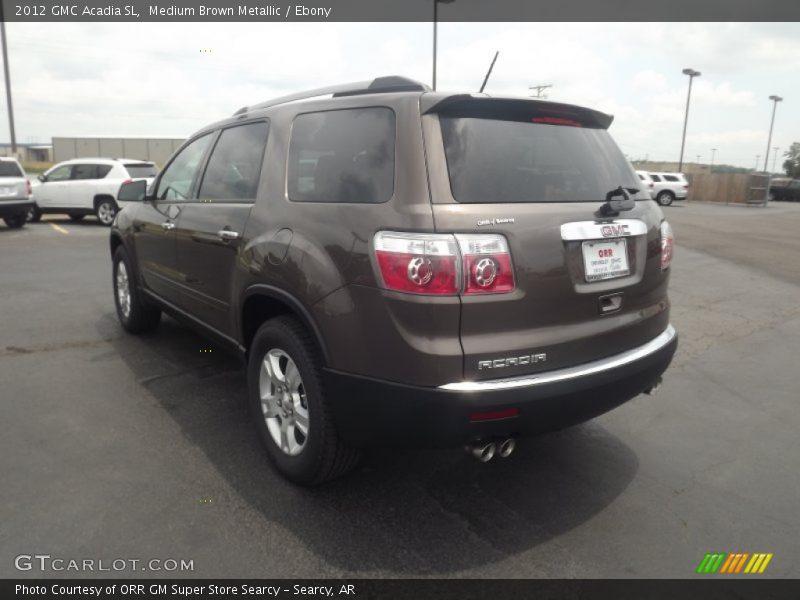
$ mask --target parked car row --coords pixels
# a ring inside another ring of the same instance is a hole
[[[683,200],[687,198],[689,184],[685,177],[682,173],[657,172],[636,171],[643,186],[650,194],[651,198],[655,200],[662,206],[669,206],[676,200]]]

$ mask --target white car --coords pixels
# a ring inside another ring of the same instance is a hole
[[[654,198],[660,205],[665,206],[671,205],[674,200],[684,200],[688,195],[689,184],[682,173],[658,172],[647,172],[654,184]]]
[[[653,180],[647,172],[637,170],[636,172],[639,178],[642,182],[642,189],[648,193],[652,199],[655,199],[655,189]]]
[[[126,181],[134,179],[148,179],[148,185],[156,174],[156,165],[151,162],[128,159],[84,158],[65,161],[54,166],[38,178],[38,183],[34,182],[33,193],[35,204],[29,212],[29,221],[39,221],[43,213],[66,213],[72,220],[77,221],[90,214],[94,214],[103,225],[110,226],[120,207],[117,202],[116,197],[121,184]]]

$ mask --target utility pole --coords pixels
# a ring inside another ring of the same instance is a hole
[[[546,84],[544,85],[538,85],[530,86],[528,89],[535,90],[535,94],[530,96],[543,99],[549,98],[545,90],[553,87],[552,84]]]
[[[776,171],[776,166],[777,156],[779,149],[779,147],[773,147],[774,153],[773,163],[773,167],[772,172],[775,173]]]
[[[756,161],[754,169],[754,171],[757,171],[758,167],[758,164],[760,159],[760,155],[756,155]]]
[[[683,130],[681,148],[678,171],[682,171],[685,141],[691,94],[693,78],[701,75],[701,72],[688,68],[684,68],[682,73],[689,76],[689,84],[686,104],[684,125]]]
[[[700,162],[701,155],[696,155],[696,162],[699,166]]]
[[[10,74],[7,47],[5,24],[5,20],[0,20],[0,31],[2,34],[2,51],[4,67],[4,71],[7,103],[9,123],[9,128],[12,154],[16,156],[17,149],[13,110],[12,97],[10,82]]]
[[[783,101],[782,97],[776,95],[772,95],[768,98],[773,101],[773,108],[770,127],[766,152],[765,156],[765,160],[764,171],[766,172],[768,169],[768,161],[772,135],[775,118],[776,108],[778,102]]]
[[[432,84],[432,88],[435,92],[437,84],[437,48],[438,18],[438,3],[448,4],[453,2],[456,0],[433,0],[433,61]]]
[[[717,150],[716,148],[712,148],[711,151],[711,157],[710,172],[713,172],[713,168],[714,164],[715,154]]]

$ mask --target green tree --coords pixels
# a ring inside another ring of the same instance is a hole
[[[788,176],[794,178],[800,178],[800,142],[796,142],[791,145],[789,150],[784,155],[786,159],[783,164],[783,168]]]

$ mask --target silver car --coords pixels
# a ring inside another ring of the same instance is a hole
[[[31,198],[31,185],[22,167],[15,158],[0,157],[0,215],[9,228],[21,228],[27,220],[27,214],[34,204]]]

